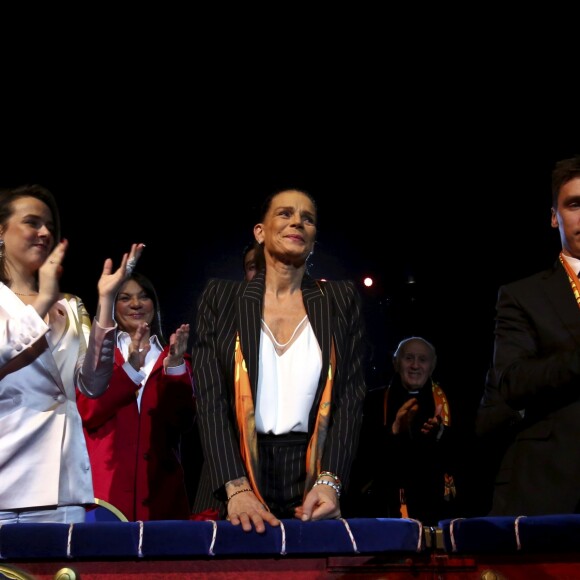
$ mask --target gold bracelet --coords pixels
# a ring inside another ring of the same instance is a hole
[[[236,491],[229,496],[227,500],[228,503],[232,498],[238,494],[245,492],[252,492],[253,490],[249,488],[245,488]]]

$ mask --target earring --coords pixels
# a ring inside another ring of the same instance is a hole
[[[0,239],[0,258],[1,260],[4,256],[4,240],[2,239]]]

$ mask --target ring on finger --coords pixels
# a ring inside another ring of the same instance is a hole
[[[137,261],[133,256],[132,258],[131,258],[127,261],[126,266],[126,272],[128,275],[132,275],[131,274],[135,268]]]

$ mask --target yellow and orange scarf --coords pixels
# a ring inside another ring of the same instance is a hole
[[[240,435],[240,452],[245,465],[250,484],[257,498],[266,505],[260,493],[257,478],[259,472],[258,457],[258,441],[255,423],[255,412],[252,393],[246,364],[241,349],[239,334],[237,334],[235,348],[235,395],[236,417]],[[333,341],[331,349],[331,355],[327,379],[319,406],[314,431],[307,448],[306,465],[307,474],[304,496],[308,493],[321,470],[321,461],[330,418],[331,400],[335,366],[335,350]]]

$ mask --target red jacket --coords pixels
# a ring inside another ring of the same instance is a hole
[[[108,390],[101,397],[89,399],[77,391],[77,400],[92,468],[95,497],[107,501],[116,507],[131,521],[189,519],[190,511],[183,469],[180,461],[179,450],[181,434],[193,427],[195,411],[190,355],[185,355],[187,372],[181,375],[168,375],[164,371],[162,362],[169,352],[167,345],[156,362],[143,388],[140,413],[138,408],[136,395],[137,387],[121,366],[125,363],[119,348],[115,349],[115,366]]]

